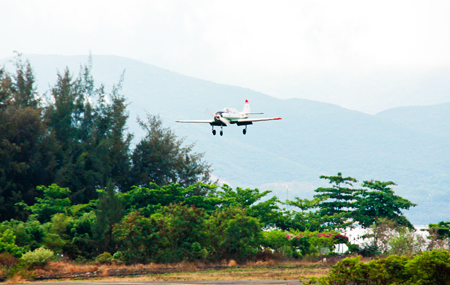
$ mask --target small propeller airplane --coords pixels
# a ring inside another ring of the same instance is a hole
[[[219,111],[215,113],[209,112],[215,117],[211,120],[177,120],[176,123],[209,123],[212,127],[212,134],[216,136],[216,131],[213,126],[221,126],[220,135],[223,136],[223,127],[232,124],[236,124],[239,126],[246,126],[243,130],[244,136],[247,132],[247,125],[251,125],[254,122],[276,120],[281,120],[281,118],[265,118],[249,119],[250,114],[264,114],[262,113],[251,113],[250,108],[249,101],[246,99],[242,113],[233,108],[229,108],[225,107],[222,111]]]

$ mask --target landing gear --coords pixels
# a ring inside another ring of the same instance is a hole
[[[212,134],[215,136],[217,132],[216,131],[213,126],[212,129]],[[223,128],[222,126],[220,131],[219,133],[221,137],[222,135],[223,137]]]
[[[247,127],[246,125],[244,130],[243,128],[243,134],[246,135],[247,131]]]

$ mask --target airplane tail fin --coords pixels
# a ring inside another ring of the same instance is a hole
[[[250,114],[251,110],[250,112],[250,107],[249,102],[250,101],[246,100],[245,101],[244,107],[242,113],[245,113]]]

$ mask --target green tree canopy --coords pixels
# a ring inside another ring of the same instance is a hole
[[[15,62],[16,72],[12,75],[3,68],[0,68],[0,185],[0,219],[5,220],[13,218],[25,220],[28,213],[15,206],[16,202],[24,201],[32,204],[36,195],[35,189],[36,185],[49,185],[53,181],[55,163],[55,142],[52,136],[48,131],[46,122],[43,117],[40,98],[36,92],[35,81],[30,63],[24,63],[19,55]]]
[[[397,185],[392,181],[384,182],[373,180],[369,181],[363,181],[362,186],[368,189],[362,189],[356,192],[357,197],[355,205],[355,211],[353,215],[354,219],[358,221],[363,227],[369,227],[380,218],[385,218],[394,221],[399,225],[408,227],[413,230],[413,226],[402,213],[402,210],[406,210],[417,205],[406,199],[399,196],[395,195],[391,187]]]
[[[345,228],[349,223],[345,221],[352,217],[351,216],[355,205],[356,198],[355,193],[357,190],[352,188],[353,183],[359,182],[355,178],[342,176],[341,171],[335,176],[320,176],[321,179],[329,180],[331,187],[323,188],[325,187],[320,187],[313,191],[319,193],[313,196],[320,200],[318,204],[320,215],[325,216],[330,218],[330,221],[328,222],[331,226]]]
[[[164,185],[172,183],[178,183],[185,187],[201,182],[208,183],[210,176],[211,166],[202,160],[203,154],[195,153],[192,152],[194,144],[183,146],[184,138],[178,138],[170,128],[164,128],[161,119],[157,116],[147,115],[147,122],[139,120],[140,126],[146,131],[146,135],[136,146],[132,155],[132,169],[131,173],[132,181],[132,185],[141,186],[146,186],[150,183],[155,183],[159,185]]]

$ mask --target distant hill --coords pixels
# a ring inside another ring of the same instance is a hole
[[[353,109],[362,110],[367,113],[374,114],[384,110],[400,106],[416,106],[446,103],[450,101],[450,67],[436,67],[434,68],[413,68],[409,70],[390,68],[386,70],[369,70],[356,72],[349,70],[341,70],[330,73],[325,73],[306,72],[296,75],[296,84],[291,78],[287,79],[280,78],[270,79],[276,82],[286,81],[286,85],[272,86],[271,94],[276,94],[283,98],[298,97],[301,93],[303,98],[326,102],[332,102]]]
[[[450,138],[450,102],[448,103],[426,106],[420,106],[400,107],[386,110],[376,114],[376,117],[386,119],[420,132],[431,135],[448,139]]]
[[[292,199],[295,195],[309,198],[315,193],[311,190],[324,183],[319,179],[319,175],[334,175],[338,172],[363,180],[372,179],[395,182],[400,185],[395,189],[398,194],[420,205],[407,214],[415,224],[448,220],[450,212],[450,139],[445,134],[444,125],[434,124],[436,131],[426,127],[431,122],[449,122],[450,112],[438,112],[431,110],[428,117],[422,110],[408,118],[409,109],[398,108],[372,115],[346,109],[330,104],[301,99],[277,99],[245,88],[219,84],[186,76],[134,60],[113,56],[93,56],[93,74],[97,84],[104,83],[109,89],[126,69],[122,93],[130,100],[130,130],[138,137],[142,134],[135,122],[136,116],[145,117],[145,112],[160,114],[166,125],[171,127],[188,142],[196,142],[195,152],[205,152],[205,159],[214,165],[214,175],[234,186],[249,187],[269,187],[284,200],[287,194]],[[210,126],[206,124],[175,124],[175,119],[207,119],[206,108],[216,112],[226,106],[242,109],[245,98],[249,100],[253,112],[265,112],[264,116],[282,116],[282,121],[256,123],[248,128],[247,136],[242,135],[241,127],[231,126],[224,129],[224,137],[212,136]],[[62,72],[66,65],[73,72],[78,73],[79,66],[87,61],[87,56],[58,56],[28,55],[29,60],[35,70],[40,90],[48,90],[48,83],[55,82],[57,68]],[[291,193],[283,192],[286,183],[292,189]]]

